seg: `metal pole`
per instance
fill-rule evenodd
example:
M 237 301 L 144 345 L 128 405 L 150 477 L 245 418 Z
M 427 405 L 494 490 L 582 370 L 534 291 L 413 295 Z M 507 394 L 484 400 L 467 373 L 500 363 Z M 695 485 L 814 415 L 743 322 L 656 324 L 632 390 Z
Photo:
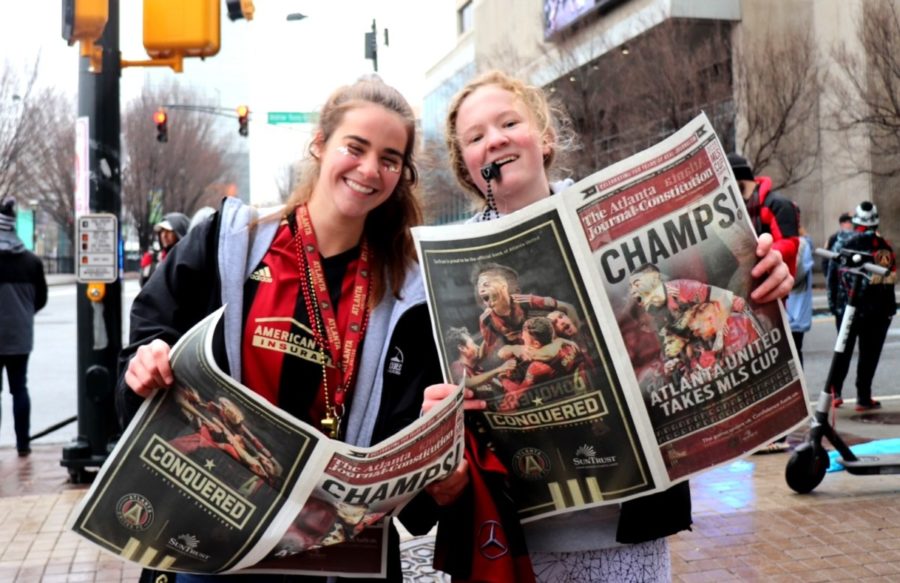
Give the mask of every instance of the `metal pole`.
M 91 476 L 85 469 L 103 465 L 119 433 L 114 404 L 114 391 L 117 379 L 117 358 L 121 349 L 122 321 L 121 280 L 106 284 L 106 294 L 96 308 L 87 297 L 87 283 L 77 284 L 78 363 L 77 376 L 78 437 L 63 449 L 61 464 L 69 469 L 70 478 L 77 483 L 89 480 Z M 109 0 L 109 19 L 99 43 L 103 49 L 102 72 L 94 74 L 88 71 L 89 58 L 80 58 L 78 115 L 90 117 L 90 213 L 113 213 L 118 220 L 121 214 L 120 139 L 121 128 L 120 101 L 119 0 Z M 100 308 L 107 339 L 103 348 L 96 348 L 95 338 L 99 331 L 95 313 Z

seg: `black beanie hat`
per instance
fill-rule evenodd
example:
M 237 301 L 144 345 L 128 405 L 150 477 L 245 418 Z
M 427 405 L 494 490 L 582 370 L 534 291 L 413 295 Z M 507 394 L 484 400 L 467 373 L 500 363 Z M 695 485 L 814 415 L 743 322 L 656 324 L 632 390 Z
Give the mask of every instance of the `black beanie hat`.
M 727 157 L 733 172 L 737 180 L 754 181 L 755 177 L 749 162 L 743 157 L 735 153 L 729 153 Z

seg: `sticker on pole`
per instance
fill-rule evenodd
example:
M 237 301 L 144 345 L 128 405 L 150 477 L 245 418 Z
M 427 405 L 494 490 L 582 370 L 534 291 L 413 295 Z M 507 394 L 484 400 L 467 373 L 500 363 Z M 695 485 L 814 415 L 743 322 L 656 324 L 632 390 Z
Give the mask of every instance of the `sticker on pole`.
M 77 237 L 78 245 L 76 274 L 78 283 L 102 282 L 111 283 L 117 281 L 118 263 L 118 230 L 117 219 L 114 214 L 101 213 L 97 214 L 86 214 L 77 218 Z

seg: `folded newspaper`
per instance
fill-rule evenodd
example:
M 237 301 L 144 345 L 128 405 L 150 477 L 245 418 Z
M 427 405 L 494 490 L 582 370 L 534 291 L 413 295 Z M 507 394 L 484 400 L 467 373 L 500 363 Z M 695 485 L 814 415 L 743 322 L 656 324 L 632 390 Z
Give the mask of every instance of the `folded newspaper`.
M 809 414 L 803 378 L 780 301 L 759 305 L 750 300 L 757 239 L 724 151 L 704 114 L 670 137 L 643 152 L 592 175 L 563 192 L 493 222 L 414 229 L 445 378 L 464 383 L 488 404 L 484 412 L 468 413 L 467 423 L 509 468 L 515 502 L 522 522 L 654 493 L 700 472 L 753 452 L 803 423 Z
M 222 372 L 213 359 L 212 339 L 224 307 L 194 326 L 172 349 L 170 356 L 176 384 L 146 400 L 75 512 L 72 527 L 75 532 L 120 557 L 158 570 L 206 573 L 239 571 L 249 573 L 338 574 L 344 576 L 385 576 L 388 520 L 428 484 L 444 477 L 461 461 L 463 428 L 462 387 L 427 414 L 396 435 L 367 449 L 338 442 L 273 406 Z

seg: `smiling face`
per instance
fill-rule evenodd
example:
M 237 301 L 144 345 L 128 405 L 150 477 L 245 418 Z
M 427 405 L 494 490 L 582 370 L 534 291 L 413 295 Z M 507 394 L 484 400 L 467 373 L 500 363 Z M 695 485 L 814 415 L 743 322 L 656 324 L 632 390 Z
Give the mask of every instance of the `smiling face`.
M 472 92 L 459 106 L 456 121 L 456 136 L 467 171 L 482 193 L 486 192 L 487 184 L 479 170 L 487 164 L 496 163 L 501 164 L 500 179 L 492 181 L 492 189 L 500 212 L 512 212 L 549 195 L 549 185 L 544 165 L 544 156 L 550 153 L 548 141 L 540 132 L 531 113 L 521 99 L 512 93 L 495 85 L 485 85 Z
M 490 274 L 479 275 L 476 286 L 478 296 L 481 298 L 484 306 L 500 316 L 506 316 L 510 314 L 511 310 L 511 301 L 508 284 L 503 278 Z
M 409 137 L 402 117 L 380 105 L 366 103 L 347 109 L 340 123 L 326 142 L 321 134 L 317 134 L 312 150 L 320 162 L 319 176 L 313 189 L 310 205 L 323 210 L 336 219 L 361 225 L 368 214 L 391 196 L 400 179 L 403 168 L 403 158 Z

